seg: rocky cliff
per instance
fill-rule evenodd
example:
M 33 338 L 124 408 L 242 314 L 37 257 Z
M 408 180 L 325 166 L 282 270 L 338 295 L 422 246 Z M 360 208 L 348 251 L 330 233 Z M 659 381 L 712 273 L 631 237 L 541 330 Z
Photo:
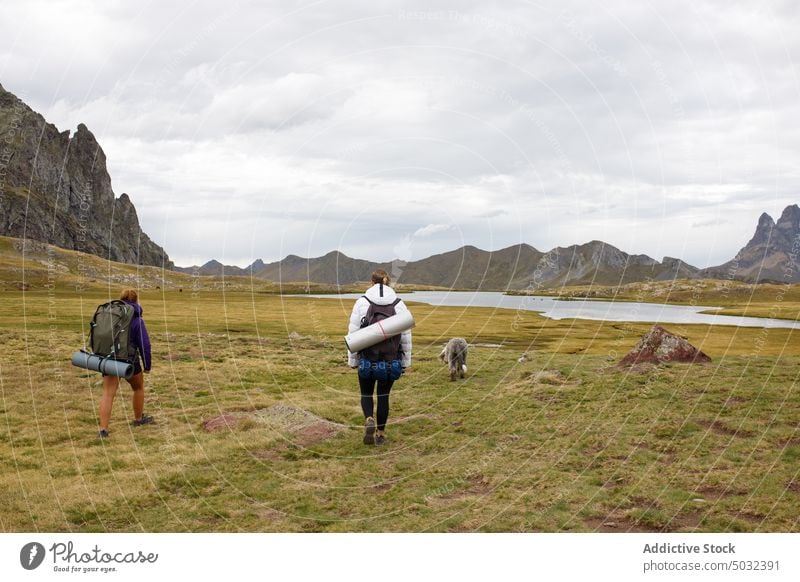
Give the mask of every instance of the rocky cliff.
M 106 156 L 93 135 L 82 123 L 72 136 L 69 131 L 61 132 L 0 85 L 0 235 L 46 242 L 63 248 L 77 250 L 115 261 L 134 264 L 174 267 L 165 251 L 142 232 L 135 209 L 128 195 L 115 196 L 106 166 Z
M 700 275 L 709 278 L 733 279 L 753 282 L 770 281 L 781 283 L 793 283 L 800 282 L 800 208 L 795 204 L 786 207 L 776 223 L 768 213 L 763 213 L 760 217 L 753 237 L 737 254 L 734 259 L 722 265 L 702 271 Z

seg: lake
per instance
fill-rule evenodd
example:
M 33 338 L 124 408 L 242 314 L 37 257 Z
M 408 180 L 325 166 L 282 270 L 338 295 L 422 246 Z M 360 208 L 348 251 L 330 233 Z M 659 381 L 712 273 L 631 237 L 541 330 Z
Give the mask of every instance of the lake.
M 524 310 L 539 312 L 545 317 L 553 319 L 580 319 L 610 321 L 719 325 L 770 328 L 800 328 L 800 321 L 709 314 L 701 312 L 720 308 L 711 306 L 697 306 L 628 302 L 588 299 L 563 300 L 540 296 L 511 296 L 496 292 L 469 292 L 427 291 L 402 294 L 403 300 L 443 306 L 486 307 L 501 309 Z M 357 299 L 361 294 L 352 293 L 335 295 L 302 295 L 306 297 L 325 298 Z

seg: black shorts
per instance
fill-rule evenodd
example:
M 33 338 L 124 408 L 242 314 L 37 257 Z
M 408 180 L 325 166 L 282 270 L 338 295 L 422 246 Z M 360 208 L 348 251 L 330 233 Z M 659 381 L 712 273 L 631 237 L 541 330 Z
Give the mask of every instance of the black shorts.
M 137 356 L 134 360 L 133 364 L 134 366 L 134 375 L 136 375 L 143 372 L 143 368 L 142 367 L 140 358 Z

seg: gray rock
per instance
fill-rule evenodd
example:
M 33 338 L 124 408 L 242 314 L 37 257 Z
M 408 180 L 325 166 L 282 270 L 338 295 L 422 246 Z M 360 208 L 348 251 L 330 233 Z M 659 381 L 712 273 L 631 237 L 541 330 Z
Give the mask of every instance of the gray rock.
M 685 339 L 670 332 L 656 323 L 648 333 L 643 336 L 631 352 L 630 352 L 620 361 L 619 366 L 633 366 L 647 363 L 656 364 L 667 362 L 700 363 L 706 363 L 711 361 L 710 357 L 692 345 Z

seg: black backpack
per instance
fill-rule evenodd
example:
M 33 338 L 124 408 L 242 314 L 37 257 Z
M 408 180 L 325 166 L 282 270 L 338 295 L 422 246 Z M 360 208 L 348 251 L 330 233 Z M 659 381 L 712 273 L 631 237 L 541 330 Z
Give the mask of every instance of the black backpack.
M 381 361 L 385 361 L 390 362 L 399 358 L 401 343 L 401 335 L 396 335 L 385 340 L 362 351 L 361 355 L 372 362 Z M 363 328 L 383 320 L 396 314 L 395 306 L 402 300 L 398 297 L 393 303 L 386 305 L 379 305 L 371 301 L 366 296 L 362 296 L 370 303 L 366 316 L 361 320 L 361 327 Z
M 120 300 L 113 300 L 107 303 L 98 306 L 90 324 L 89 345 L 91 352 L 97 355 L 130 362 L 135 358 L 135 349 L 130 344 L 130 331 L 135 312 L 132 306 Z

